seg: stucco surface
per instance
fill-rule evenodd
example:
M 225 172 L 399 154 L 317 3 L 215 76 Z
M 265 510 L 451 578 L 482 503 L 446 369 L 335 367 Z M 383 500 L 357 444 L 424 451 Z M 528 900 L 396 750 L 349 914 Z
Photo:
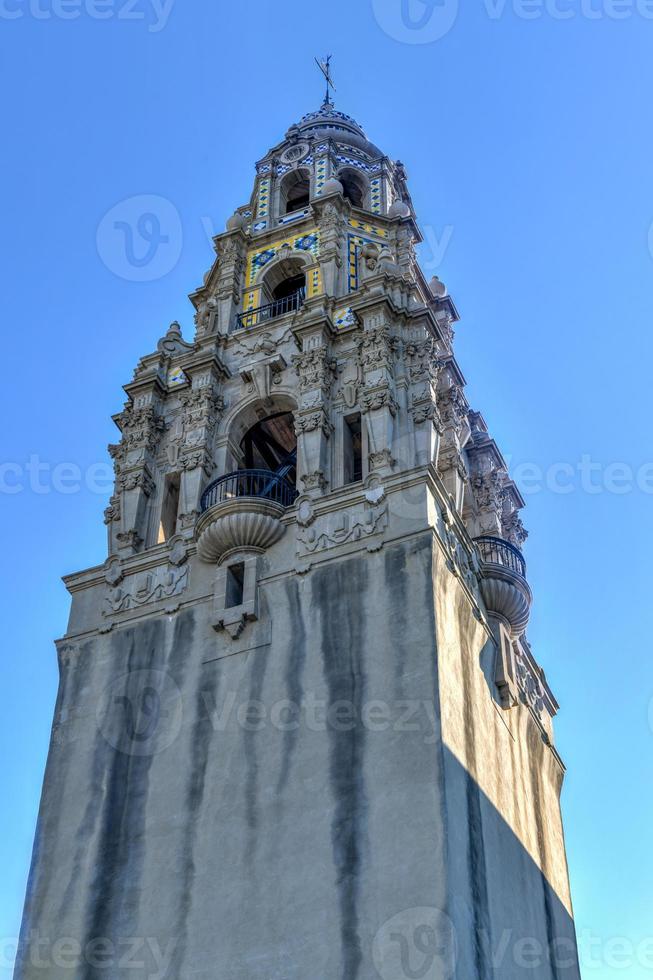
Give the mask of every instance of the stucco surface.
M 24 953 L 16 980 L 32 980 L 45 974 L 32 962 L 37 935 L 43 960 L 57 939 L 72 937 L 84 948 L 101 938 L 124 950 L 139 943 L 142 970 L 113 961 L 111 973 L 82 961 L 74 970 L 51 966 L 48 977 L 191 977 L 236 980 L 302 978 L 360 980 L 383 977 L 384 924 L 406 910 L 435 909 L 452 921 L 456 954 L 446 950 L 425 977 L 457 976 L 491 977 L 491 950 L 505 928 L 546 941 L 572 934 L 567 899 L 554 859 L 559 853 L 556 773 L 533 723 L 516 746 L 496 707 L 481 664 L 488 633 L 468 612 L 429 532 L 377 552 L 323 564 L 306 575 L 280 577 L 265 585 L 264 607 L 272 610 L 270 644 L 229 656 L 219 656 L 224 639 L 211 628 L 209 602 L 86 641 L 61 658 L 61 682 L 26 913 Z M 572 968 L 560 974 L 542 968 L 535 978 L 578 977 Z M 125 710 L 133 713 L 133 738 L 125 738 Z M 504 965 L 500 977 L 523 976 Z

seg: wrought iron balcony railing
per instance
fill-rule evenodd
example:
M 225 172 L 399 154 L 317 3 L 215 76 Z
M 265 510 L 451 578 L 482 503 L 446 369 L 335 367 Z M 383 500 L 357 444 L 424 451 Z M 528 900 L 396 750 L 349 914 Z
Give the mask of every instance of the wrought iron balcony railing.
M 504 539 L 491 536 L 482 536 L 475 539 L 475 543 L 478 547 L 482 560 L 486 563 L 500 565 L 509 569 L 522 577 L 526 579 L 526 563 L 520 550 Z
M 201 498 L 200 509 L 202 513 L 222 502 L 236 498 L 250 497 L 263 498 L 279 504 L 284 507 L 288 507 L 292 505 L 298 493 L 285 477 L 264 469 L 238 470 L 217 479 L 205 490 Z
M 304 302 L 306 293 L 305 287 L 286 297 L 276 300 L 271 303 L 245 312 L 237 315 L 235 329 L 250 329 L 262 323 L 300 309 Z

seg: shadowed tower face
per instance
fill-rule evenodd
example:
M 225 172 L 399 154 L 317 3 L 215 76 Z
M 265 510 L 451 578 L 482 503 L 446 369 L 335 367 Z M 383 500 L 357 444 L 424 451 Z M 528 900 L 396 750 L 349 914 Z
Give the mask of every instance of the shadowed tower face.
M 191 296 L 197 329 L 191 342 L 175 323 L 137 367 L 116 422 L 121 439 L 109 447 L 117 478 L 106 516 L 109 555 L 102 564 L 66 578 L 73 602 L 67 636 L 57 643 L 61 676 L 16 977 L 217 980 L 520 980 L 579 980 L 559 799 L 564 769 L 554 746 L 552 722 L 557 706 L 525 636 L 532 601 L 523 556 L 522 498 L 481 414 L 469 407 L 453 348 L 456 307 L 438 278 L 427 283 L 414 257 L 420 237 L 403 167 L 372 144 L 357 123 L 328 103 L 303 118 L 258 162 L 251 198 L 230 217 L 202 286 Z

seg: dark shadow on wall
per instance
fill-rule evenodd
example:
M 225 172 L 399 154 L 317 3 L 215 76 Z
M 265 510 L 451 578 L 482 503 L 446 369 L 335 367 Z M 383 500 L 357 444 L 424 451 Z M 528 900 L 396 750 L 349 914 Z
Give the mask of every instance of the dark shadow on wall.
M 450 905 L 446 911 L 453 924 L 456 942 L 454 951 L 455 971 L 441 974 L 459 980 L 495 978 L 502 980 L 580 980 L 574 921 L 542 869 L 553 859 L 546 847 L 546 816 L 542 809 L 541 772 L 532 771 L 516 792 L 529 791 L 521 806 L 522 814 L 534 807 L 538 839 L 538 862 L 534 859 L 492 802 L 449 749 L 444 747 L 444 757 L 448 821 L 447 835 L 450 881 Z M 533 722 L 532 739 L 542 742 L 540 734 Z M 541 742 L 542 752 L 550 750 Z

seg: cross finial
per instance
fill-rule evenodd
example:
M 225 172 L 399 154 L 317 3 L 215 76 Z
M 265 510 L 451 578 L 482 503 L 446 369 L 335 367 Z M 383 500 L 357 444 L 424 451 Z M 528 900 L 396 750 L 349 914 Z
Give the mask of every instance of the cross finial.
M 333 101 L 331 97 L 331 90 L 335 91 L 335 86 L 332 79 L 330 66 L 332 55 L 327 55 L 323 62 L 317 58 L 315 58 L 316 63 L 320 69 L 326 80 L 326 92 L 324 106 L 333 106 Z

